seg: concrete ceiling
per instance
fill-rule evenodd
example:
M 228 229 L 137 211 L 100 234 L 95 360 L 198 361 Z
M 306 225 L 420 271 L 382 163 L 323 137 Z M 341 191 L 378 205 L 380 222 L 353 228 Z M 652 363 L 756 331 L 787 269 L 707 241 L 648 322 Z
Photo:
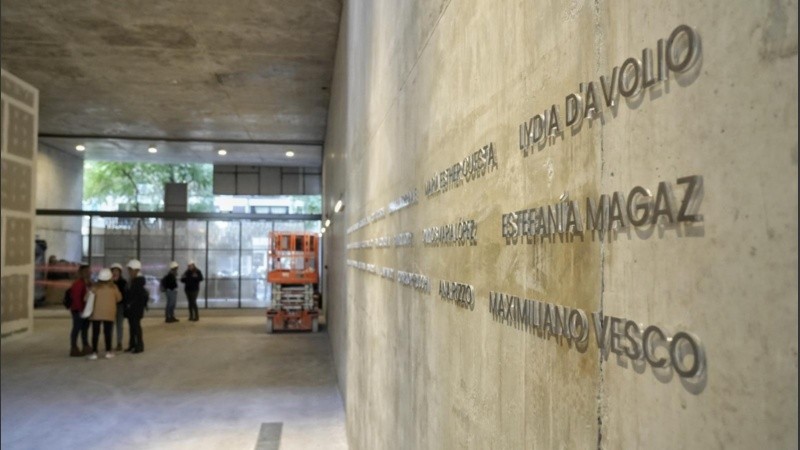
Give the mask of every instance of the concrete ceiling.
M 229 149 L 230 162 L 238 152 L 236 163 L 270 163 L 284 160 L 287 149 L 309 148 L 309 153 L 319 152 L 324 135 L 341 5 L 341 0 L 248 1 L 172 0 L 168 1 L 42 0 L 0 0 L 0 65 L 40 89 L 40 135 L 42 142 L 71 151 L 77 143 L 86 143 L 88 159 L 121 159 L 151 161 L 174 156 L 182 161 L 215 162 L 217 148 Z M 160 140 L 164 151 L 155 156 L 134 149 L 149 145 Z M 311 161 L 298 158 L 290 165 L 306 165 Z

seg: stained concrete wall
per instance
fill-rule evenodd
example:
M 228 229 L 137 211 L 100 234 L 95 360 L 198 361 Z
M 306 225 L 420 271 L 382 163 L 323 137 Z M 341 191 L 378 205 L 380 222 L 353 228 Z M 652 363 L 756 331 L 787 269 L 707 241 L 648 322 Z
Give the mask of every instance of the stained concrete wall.
M 339 380 L 346 404 L 349 442 L 353 448 L 797 448 L 797 5 L 795 1 L 619 2 L 495 2 L 441 0 L 402 2 L 345 2 L 341 25 L 325 149 L 323 202 L 328 213 L 341 197 L 345 205 L 324 237 L 329 323 Z M 489 292 L 500 292 L 633 321 L 643 328 L 656 324 L 669 334 L 691 332 L 705 350 L 704 371 L 686 378 L 671 368 L 654 368 L 643 360 L 600 351 L 593 330 L 585 347 L 565 339 L 513 327 L 489 313 Z M 508 242 L 502 237 L 502 214 L 573 199 L 579 201 L 641 186 L 656 195 L 660 181 L 672 184 L 679 203 L 687 188 L 676 180 L 691 175 L 703 176 L 702 222 L 631 226 L 612 232 L 562 233 L 543 240 Z M 666 38 L 682 23 L 691 26 L 700 36 L 699 56 L 690 68 L 607 108 L 598 79 Z M 523 152 L 519 147 L 519 125 L 554 104 L 563 105 L 566 96 L 592 80 L 596 86 L 601 115 Z M 497 154 L 497 169 L 430 198 L 424 188 L 432 176 L 491 142 Z M 473 219 L 477 225 L 476 245 L 424 245 L 423 228 Z M 459 281 L 475 287 L 475 309 L 459 307 L 439 297 L 439 280 Z M 369 271 L 386 267 L 426 275 L 431 289 L 426 293 Z M 420 201 L 383 218 L 358 223 L 414 188 Z M 355 248 L 357 243 L 413 231 L 411 247 Z M 667 355 L 664 341 L 653 359 Z
M 75 154 L 70 154 L 62 150 L 44 145 L 40 145 L 37 160 L 37 192 L 36 205 L 37 209 L 63 209 L 78 210 L 82 209 L 83 184 L 83 158 Z M 47 257 L 54 254 L 59 259 L 77 262 L 81 261 L 82 256 L 81 223 L 81 217 L 65 217 L 39 216 L 36 220 L 36 235 L 41 239 L 46 239 L 48 246 L 46 253 Z
M 0 247 L 0 269 L 2 284 L 0 288 L 0 336 L 5 337 L 32 332 L 33 319 L 34 222 L 35 218 L 37 138 L 38 130 L 38 90 L 4 70 L 0 70 L 0 103 L 2 131 L 1 142 L 2 171 L 0 175 L 2 203 L 0 209 L 2 228 Z

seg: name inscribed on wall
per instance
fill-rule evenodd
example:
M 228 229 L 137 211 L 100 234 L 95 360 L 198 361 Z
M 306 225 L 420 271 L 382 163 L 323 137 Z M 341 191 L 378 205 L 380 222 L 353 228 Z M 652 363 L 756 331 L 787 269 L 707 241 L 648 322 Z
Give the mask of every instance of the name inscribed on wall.
M 474 310 L 475 304 L 475 291 L 474 286 L 468 284 L 449 281 L 444 280 L 440 280 L 439 285 L 439 294 L 442 300 L 453 302 L 455 305 L 465 309 Z
M 619 66 L 613 67 L 610 76 L 600 76 L 598 84 L 593 81 L 579 84 L 579 92 L 566 95 L 563 116 L 559 106 L 554 104 L 519 125 L 519 149 L 527 153 L 534 145 L 540 144 L 540 151 L 548 137 L 561 135 L 567 127 L 578 131 L 583 119 L 591 120 L 600 116 L 603 107 L 614 108 L 620 95 L 626 98 L 635 97 L 643 91 L 669 79 L 670 72 L 679 73 L 688 71 L 700 57 L 701 49 L 699 36 L 694 29 L 686 25 L 679 25 L 670 35 L 666 42 L 662 39 L 657 40 L 656 53 L 650 48 L 643 49 L 641 58 L 629 57 Z
M 594 312 L 589 316 L 583 309 L 569 307 L 522 298 L 504 293 L 489 292 L 489 310 L 494 320 L 511 327 L 539 333 L 545 339 L 550 336 L 563 337 L 578 345 L 588 343 L 590 335 L 594 335 L 597 346 L 605 355 L 609 352 L 637 361 L 644 361 L 654 368 L 663 368 L 669 365 L 682 377 L 689 378 L 700 376 L 705 371 L 706 361 L 704 347 L 699 338 L 691 333 L 681 331 L 671 335 L 656 325 L 644 326 L 634 321 Z
M 588 231 L 602 231 L 649 225 L 660 223 L 701 222 L 703 218 L 699 211 L 703 196 L 703 177 L 697 175 L 677 178 L 677 184 L 684 186 L 683 194 L 679 202 L 675 195 L 671 183 L 663 181 L 659 183 L 655 194 L 641 186 L 636 186 L 627 193 L 615 192 L 610 195 L 602 194 L 597 201 L 587 196 L 585 203 L 585 219 L 578 202 L 566 200 L 552 205 L 541 206 L 503 214 L 501 220 L 501 236 L 508 239 L 524 236 L 548 236 L 565 233 L 573 234 Z
M 472 180 L 483 176 L 489 171 L 494 170 L 497 166 L 497 159 L 493 143 L 489 143 L 478 150 L 466 156 L 462 161 L 458 162 L 447 168 L 434 174 L 425 185 L 425 194 L 429 197 L 439 194 L 458 187 L 462 185 L 464 181 L 468 182 Z
M 460 220 L 456 222 L 439 226 L 435 226 L 423 229 L 423 241 L 425 245 L 429 246 L 446 245 L 477 245 L 477 223 L 473 220 Z

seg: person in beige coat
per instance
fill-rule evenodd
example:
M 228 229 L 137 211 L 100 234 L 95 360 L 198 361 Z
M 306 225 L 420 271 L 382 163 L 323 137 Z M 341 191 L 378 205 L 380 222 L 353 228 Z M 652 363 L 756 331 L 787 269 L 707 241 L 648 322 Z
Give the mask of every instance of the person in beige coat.
M 112 279 L 112 272 L 108 269 L 102 269 L 98 276 L 98 283 L 91 289 L 95 296 L 93 312 L 89 318 L 92 325 L 92 347 L 94 351 L 88 358 L 95 361 L 98 357 L 97 352 L 100 328 L 102 323 L 106 350 L 105 358 L 113 358 L 114 354 L 111 350 L 112 333 L 114 322 L 116 317 L 117 305 L 122 299 L 122 295 Z

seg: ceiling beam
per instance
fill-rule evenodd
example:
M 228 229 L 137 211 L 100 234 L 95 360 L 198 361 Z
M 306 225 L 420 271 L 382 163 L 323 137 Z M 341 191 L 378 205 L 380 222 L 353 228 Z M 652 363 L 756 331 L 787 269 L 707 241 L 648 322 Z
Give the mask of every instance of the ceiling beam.
M 158 142 L 195 142 L 208 143 L 231 144 L 251 144 L 274 145 L 309 146 L 322 146 L 325 142 L 321 140 L 272 139 L 268 140 L 217 139 L 209 138 L 196 138 L 132 136 L 116 135 L 92 135 L 68 134 L 38 133 L 38 138 L 93 140 L 120 140 L 135 141 Z

